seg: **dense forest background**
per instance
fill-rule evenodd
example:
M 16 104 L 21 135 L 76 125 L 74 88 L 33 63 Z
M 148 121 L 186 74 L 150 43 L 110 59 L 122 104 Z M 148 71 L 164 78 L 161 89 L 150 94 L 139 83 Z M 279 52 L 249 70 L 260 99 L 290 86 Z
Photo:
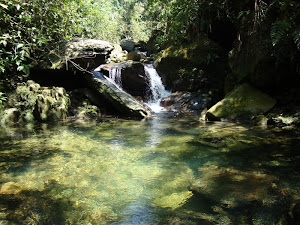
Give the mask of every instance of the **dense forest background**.
M 300 1 L 286 0 L 254 0 L 250 1 L 240 0 L 218 0 L 214 1 L 202 0 L 174 0 L 170 1 L 164 0 L 37 0 L 33 1 L 19 0 L 0 0 L 0 77 L 30 74 L 30 69 L 46 56 L 48 52 L 61 42 L 77 38 L 94 38 L 106 40 L 115 43 L 119 43 L 123 40 L 143 41 L 148 42 L 152 52 L 155 53 L 171 45 L 185 45 L 196 41 L 204 34 L 228 51 L 231 61 L 233 70 L 240 74 L 246 72 L 239 66 L 246 64 L 247 70 L 251 70 L 251 65 L 255 64 L 263 58 L 266 65 L 271 61 L 274 65 L 285 69 L 289 74 L 300 75 L 300 59 L 299 55 L 300 45 Z M 219 56 L 208 54 L 206 59 L 213 60 Z M 1 99 L 5 100 L 4 94 L 0 92 Z

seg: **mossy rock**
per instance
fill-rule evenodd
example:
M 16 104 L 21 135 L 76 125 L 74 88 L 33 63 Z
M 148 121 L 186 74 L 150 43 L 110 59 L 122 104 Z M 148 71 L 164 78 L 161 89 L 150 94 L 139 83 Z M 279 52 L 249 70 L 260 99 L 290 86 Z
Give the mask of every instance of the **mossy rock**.
M 227 65 L 227 56 L 226 51 L 205 36 L 203 36 L 195 42 L 191 44 L 183 46 L 171 46 L 160 52 L 157 56 L 154 65 L 161 76 L 166 77 L 166 82 L 167 88 L 171 88 L 175 91 L 194 91 L 205 88 L 209 89 L 214 86 L 220 86 L 219 89 L 223 89 L 223 76 L 224 78 Z
M 2 123 L 21 122 L 46 121 L 55 121 L 64 119 L 67 117 L 68 109 L 70 105 L 70 101 L 69 97 L 66 93 L 65 89 L 61 87 L 42 87 L 38 84 L 31 80 L 30 80 L 25 83 L 19 83 L 15 91 L 15 93 L 10 96 L 8 103 L 10 107 L 14 107 L 14 110 L 12 109 L 7 110 L 2 117 Z
M 1 113 L 1 117 L 0 121 L 2 125 L 14 123 L 18 122 L 20 114 L 20 113 L 19 109 L 15 108 L 10 108 L 5 110 Z
M 231 120 L 240 119 L 250 119 L 255 116 L 268 112 L 276 104 L 276 100 L 266 94 L 246 83 L 244 83 L 236 88 L 231 92 L 222 100 L 209 109 L 206 114 L 207 119 L 212 120 L 219 120 L 223 118 Z

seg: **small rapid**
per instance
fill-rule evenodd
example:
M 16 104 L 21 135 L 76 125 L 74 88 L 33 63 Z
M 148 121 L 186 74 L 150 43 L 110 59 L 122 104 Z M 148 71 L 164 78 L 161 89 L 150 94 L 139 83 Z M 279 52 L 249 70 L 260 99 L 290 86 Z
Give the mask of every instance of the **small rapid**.
M 109 70 L 109 80 L 114 82 L 113 83 L 119 88 L 122 89 L 122 80 L 121 73 L 121 69 L 118 65 L 113 67 Z
M 152 64 L 145 64 L 144 66 L 146 77 L 148 78 L 149 84 L 149 93 L 147 105 L 151 108 L 153 112 L 157 113 L 161 112 L 164 108 L 160 105 L 162 99 L 169 96 L 171 92 L 166 90 L 165 87 L 162 82 L 161 78 Z

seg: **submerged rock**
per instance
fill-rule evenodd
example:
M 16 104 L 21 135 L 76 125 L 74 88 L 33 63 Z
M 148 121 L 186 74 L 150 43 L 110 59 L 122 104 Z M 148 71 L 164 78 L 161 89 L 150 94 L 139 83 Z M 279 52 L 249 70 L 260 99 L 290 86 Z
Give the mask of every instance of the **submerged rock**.
M 300 201 L 298 200 L 299 201 L 295 203 L 292 209 L 292 217 L 295 223 L 295 224 L 299 223 L 300 219 Z
M 195 198 L 199 201 L 209 201 L 215 204 L 212 208 L 214 212 L 226 215 L 237 224 L 245 224 L 241 221 L 249 220 L 249 217 L 258 224 L 281 224 L 280 221 L 285 221 L 289 219 L 288 213 L 291 202 L 290 196 L 283 192 L 275 183 L 277 179 L 276 176 L 273 176 L 256 171 L 243 172 L 230 168 L 225 169 L 215 166 L 204 168 L 199 168 L 200 178 L 195 181 L 191 188 Z M 237 216 L 229 215 L 233 212 L 240 212 L 234 215 Z
M 24 190 L 24 189 L 25 188 L 20 185 L 16 183 L 12 182 L 6 182 L 8 183 L 4 183 L 0 188 L 0 195 L 14 195 L 19 193 Z
M 212 120 L 228 119 L 232 120 L 239 119 L 251 119 L 251 117 L 268 112 L 271 108 L 275 106 L 276 100 L 266 94 L 246 83 L 244 83 L 236 88 L 231 92 L 222 100 L 209 109 L 206 114 L 207 119 Z

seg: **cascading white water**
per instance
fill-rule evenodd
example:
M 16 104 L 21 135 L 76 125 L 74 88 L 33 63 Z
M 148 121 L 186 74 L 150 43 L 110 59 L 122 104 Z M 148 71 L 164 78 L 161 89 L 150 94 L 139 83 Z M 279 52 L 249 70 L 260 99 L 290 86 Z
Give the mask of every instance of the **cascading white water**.
M 159 112 L 164 108 L 160 106 L 160 104 L 161 100 L 171 94 L 171 92 L 167 91 L 164 86 L 162 82 L 161 78 L 152 64 L 145 64 L 144 67 L 146 76 L 147 76 L 149 83 L 149 87 L 150 93 L 149 100 L 147 103 L 148 106 L 155 112 Z
M 163 110 L 164 108 L 160 106 L 160 103 L 163 98 L 167 97 L 172 93 L 168 91 L 167 91 L 164 86 L 162 82 L 161 78 L 152 64 L 145 64 L 144 66 L 145 74 L 148 80 L 149 85 L 148 102 L 146 103 L 152 110 L 152 111 L 157 113 Z M 109 77 L 103 76 L 112 83 L 116 85 L 116 87 L 123 91 L 122 86 L 121 67 L 118 65 L 114 65 L 109 71 Z M 100 66 L 94 70 L 97 72 L 101 71 L 101 66 Z
M 121 69 L 118 65 L 113 67 L 109 70 L 109 77 L 111 80 L 112 81 L 121 89 L 122 89 L 122 82 L 121 73 Z

